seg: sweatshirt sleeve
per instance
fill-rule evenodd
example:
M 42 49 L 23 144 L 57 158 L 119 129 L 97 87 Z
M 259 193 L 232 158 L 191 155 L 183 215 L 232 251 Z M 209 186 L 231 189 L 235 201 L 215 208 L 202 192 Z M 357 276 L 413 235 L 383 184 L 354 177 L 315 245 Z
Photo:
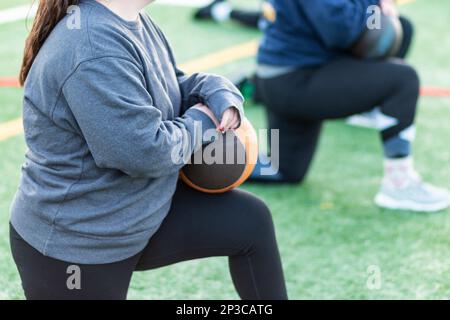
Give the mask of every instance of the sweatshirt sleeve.
M 223 114 L 228 108 L 234 107 L 239 111 L 240 119 L 244 119 L 244 98 L 238 89 L 227 79 L 221 76 L 205 73 L 196 73 L 192 75 L 187 75 L 177 67 L 176 60 L 169 42 L 160 28 L 153 24 L 161 39 L 164 43 L 171 61 L 175 69 L 182 96 L 182 112 L 186 112 L 191 107 L 199 103 L 205 104 L 209 107 L 220 122 Z
M 230 107 L 234 107 L 239 111 L 240 119 L 243 119 L 244 115 L 244 108 L 243 110 L 244 99 L 236 87 L 227 79 L 223 77 L 215 75 L 203 73 L 197 73 L 189 76 L 184 74 L 181 70 L 177 70 L 177 75 L 183 100 L 183 110 L 187 110 L 192 106 L 198 103 L 202 103 L 206 105 L 211 109 L 218 120 L 221 121 L 223 113 Z
M 197 142 L 203 131 L 215 127 L 211 120 L 210 124 L 204 125 L 205 118 L 200 111 L 194 110 L 187 112 L 182 116 L 169 121 L 164 121 L 160 110 L 154 105 L 155 101 L 144 86 L 145 82 L 143 75 L 139 67 L 129 60 L 115 57 L 105 57 L 82 63 L 66 82 L 63 88 L 63 94 L 75 118 L 97 166 L 104 168 L 116 169 L 134 177 L 142 177 L 157 178 L 175 173 L 180 170 L 190 156 L 201 144 Z M 198 121 L 202 121 L 202 126 L 198 125 Z
M 309 21 L 314 27 L 319 36 L 326 47 L 336 49 L 347 49 L 356 41 L 363 31 L 368 17 L 368 8 L 373 5 L 379 5 L 381 0 L 324 0 L 318 1 L 304 0 L 300 0 L 301 6 Z

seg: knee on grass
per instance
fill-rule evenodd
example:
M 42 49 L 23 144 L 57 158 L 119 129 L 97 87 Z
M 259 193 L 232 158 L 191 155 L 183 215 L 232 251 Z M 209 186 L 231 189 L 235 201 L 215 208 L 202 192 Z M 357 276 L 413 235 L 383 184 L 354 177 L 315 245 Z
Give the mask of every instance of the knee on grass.
M 239 210 L 239 222 L 236 228 L 235 232 L 244 238 L 247 249 L 262 241 L 268 237 L 274 237 L 274 227 L 272 217 L 270 210 L 264 202 L 258 198 L 250 195 L 248 198 L 241 202 L 241 207 Z
M 396 75 L 395 79 L 395 83 L 401 90 L 409 92 L 412 95 L 418 95 L 420 88 L 420 78 L 415 68 L 407 64 L 398 64 L 395 74 Z

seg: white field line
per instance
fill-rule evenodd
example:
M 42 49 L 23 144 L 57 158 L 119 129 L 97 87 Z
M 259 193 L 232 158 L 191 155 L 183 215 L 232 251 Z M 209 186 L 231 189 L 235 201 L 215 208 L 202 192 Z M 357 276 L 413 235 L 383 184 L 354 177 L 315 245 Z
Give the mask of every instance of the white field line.
M 26 19 L 28 17 L 32 17 L 36 14 L 37 8 L 37 0 L 32 8 L 30 5 L 24 5 L 11 8 L 0 11 L 0 25 L 12 22 L 14 22 Z M 211 2 L 208 0 L 157 0 L 154 5 L 169 5 L 176 6 L 195 7 L 199 7 Z
M 12 22 L 23 20 L 28 17 L 32 17 L 36 14 L 37 6 L 30 7 L 30 5 L 21 5 L 23 6 L 12 7 L 14 8 L 7 9 L 0 11 L 0 25 Z

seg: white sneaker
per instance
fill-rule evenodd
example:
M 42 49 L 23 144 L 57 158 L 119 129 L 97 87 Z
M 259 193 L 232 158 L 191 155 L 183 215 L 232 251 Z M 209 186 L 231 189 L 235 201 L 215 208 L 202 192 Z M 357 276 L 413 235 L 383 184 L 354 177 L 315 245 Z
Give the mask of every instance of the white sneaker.
M 385 130 L 390 127 L 395 126 L 398 122 L 398 120 L 392 117 L 383 114 L 380 108 L 376 108 L 371 111 L 355 115 L 348 117 L 346 121 L 349 125 L 366 128 L 372 129 L 376 129 L 381 131 Z
M 411 177 L 408 182 L 400 188 L 395 186 L 391 183 L 384 181 L 379 192 L 376 197 L 375 202 L 379 207 L 396 210 L 407 210 L 421 212 L 435 212 L 443 210 L 450 206 L 450 192 L 444 189 L 433 186 L 423 182 L 421 178 L 417 175 L 416 177 Z

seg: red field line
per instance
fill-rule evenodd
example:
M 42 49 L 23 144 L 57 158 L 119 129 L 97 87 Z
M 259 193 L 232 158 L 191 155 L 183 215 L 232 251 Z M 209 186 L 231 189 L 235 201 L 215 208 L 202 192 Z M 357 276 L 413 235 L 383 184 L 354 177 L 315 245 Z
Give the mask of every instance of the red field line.
M 441 97 L 450 97 L 450 88 L 434 87 L 422 87 L 421 90 L 421 94 L 422 96 Z
M 426 86 L 421 88 L 421 96 L 436 97 L 450 97 L 450 88 Z M 0 87 L 7 88 L 20 88 L 20 85 L 18 79 L 14 77 L 7 77 L 3 78 L 0 78 Z
M 17 77 L 1 77 L 0 80 L 0 87 L 14 88 L 18 88 L 21 86 Z

